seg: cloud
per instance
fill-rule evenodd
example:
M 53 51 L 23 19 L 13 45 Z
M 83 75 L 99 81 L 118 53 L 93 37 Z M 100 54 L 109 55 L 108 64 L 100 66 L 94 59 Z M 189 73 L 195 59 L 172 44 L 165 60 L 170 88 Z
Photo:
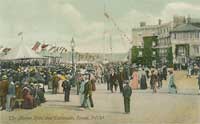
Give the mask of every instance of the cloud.
M 119 21 L 123 23 L 121 24 L 128 26 L 127 23 L 128 24 L 129 24 L 133 27 L 137 27 L 139 26 L 139 22 L 144 21 L 148 24 L 153 24 L 157 22 L 157 20 L 156 22 L 157 17 L 151 13 L 149 13 L 138 11 L 134 9 L 133 9 L 130 11 L 121 19 Z M 128 28 L 130 27 L 126 27 Z
M 195 5 L 190 3 L 182 2 L 170 2 L 172 3 L 168 3 L 162 11 L 161 13 L 161 17 L 165 20 L 167 21 L 171 20 L 174 15 L 186 16 L 190 15 L 192 17 L 200 17 L 199 12 L 200 14 L 200 5 Z
M 73 36 L 77 45 L 76 49 L 79 51 L 84 51 L 97 52 L 106 49 L 107 52 L 109 52 L 109 34 L 106 35 L 106 39 L 105 41 L 103 33 L 105 29 L 107 31 L 112 35 L 113 47 L 114 52 L 124 51 L 122 52 L 128 51 L 129 45 L 127 40 L 120 37 L 124 33 L 120 33 L 116 27 L 113 24 L 111 20 L 108 20 L 104 23 L 103 19 L 96 18 L 97 13 L 93 13 L 94 15 L 87 16 L 86 11 L 81 11 L 82 7 L 76 5 L 71 2 L 63 0 L 54 1 L 44 0 L 23 0 L 11 2 L 13 0 L 9 0 L 5 1 L 2 1 L 0 5 L 0 44 L 15 45 L 19 45 L 19 39 L 16 34 L 19 32 L 24 32 L 24 39 L 28 42 L 25 42 L 29 45 L 33 45 L 37 41 L 46 41 L 51 44 L 60 44 L 70 48 L 70 41 Z M 122 31 L 131 39 L 131 28 L 139 26 L 139 22 L 144 21 L 148 24 L 157 24 L 158 17 L 166 21 L 171 20 L 173 15 L 182 15 L 186 16 L 189 14 L 193 17 L 200 17 L 200 5 L 183 2 L 172 2 L 166 4 L 164 8 L 157 13 L 155 13 L 141 9 L 132 8 L 126 9 L 120 8 L 119 11 L 123 9 L 124 16 L 122 13 L 117 15 L 110 13 L 110 16 L 112 16 Z M 7 43 L 3 43 L 3 41 L 7 41 Z

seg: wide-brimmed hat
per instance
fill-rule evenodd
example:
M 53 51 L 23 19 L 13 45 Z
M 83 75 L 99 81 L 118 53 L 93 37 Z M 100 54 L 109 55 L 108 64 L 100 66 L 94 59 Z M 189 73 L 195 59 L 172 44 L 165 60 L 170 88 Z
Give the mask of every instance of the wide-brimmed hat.
M 2 80 L 7 80 L 9 78 L 5 75 L 3 75 L 2 78 Z

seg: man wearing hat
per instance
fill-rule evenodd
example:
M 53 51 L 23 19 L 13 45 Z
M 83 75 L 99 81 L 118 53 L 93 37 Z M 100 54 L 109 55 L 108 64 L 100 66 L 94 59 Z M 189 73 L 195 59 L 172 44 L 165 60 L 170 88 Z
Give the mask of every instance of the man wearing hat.
M 64 100 L 65 102 L 69 102 L 70 91 L 71 89 L 71 85 L 69 80 L 64 80 L 62 84 L 63 89 L 64 93 Z
M 56 72 L 52 73 L 54 74 L 53 77 L 53 82 L 52 80 L 53 86 L 52 88 L 53 94 L 57 94 L 58 84 L 59 79 Z
M 129 86 L 128 81 L 125 82 L 126 84 L 123 89 L 124 105 L 125 113 L 130 113 L 130 98 L 132 94 L 132 88 Z
M 113 87 L 115 87 L 115 93 L 117 90 L 117 86 L 116 81 L 117 77 L 115 72 L 114 69 L 111 69 L 110 80 L 110 87 L 112 94 L 113 92 Z
M 200 95 L 200 68 L 198 71 L 197 81 L 198 79 L 198 86 L 199 90 L 198 95 Z
M 121 94 L 123 91 L 123 84 L 124 78 L 123 71 L 123 67 L 121 65 L 119 68 L 119 71 L 117 75 L 118 77 L 119 86 Z
M 6 98 L 8 91 L 8 85 L 9 87 L 8 79 L 6 75 L 3 75 L 2 80 L 0 83 L 0 96 L 1 108 L 2 106 L 1 110 L 5 109 L 6 105 L 5 107 L 6 103 Z

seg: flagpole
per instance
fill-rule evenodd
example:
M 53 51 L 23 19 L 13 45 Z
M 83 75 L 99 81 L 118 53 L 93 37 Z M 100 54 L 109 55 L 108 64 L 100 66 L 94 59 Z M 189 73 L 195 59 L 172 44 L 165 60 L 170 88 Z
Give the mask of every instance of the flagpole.
M 110 33 L 110 46 L 111 58 L 111 63 L 113 60 L 112 61 L 113 56 L 112 53 L 113 55 L 112 50 L 112 37 Z
M 104 17 L 104 29 L 103 33 L 104 45 L 104 51 L 103 55 L 104 53 L 103 61 L 107 60 L 106 59 L 105 53 L 106 49 L 106 37 L 105 24 L 106 20 L 105 17 Z M 106 10 L 105 9 L 106 9 L 106 5 L 105 0 L 104 1 L 104 16 L 106 15 L 105 14 Z

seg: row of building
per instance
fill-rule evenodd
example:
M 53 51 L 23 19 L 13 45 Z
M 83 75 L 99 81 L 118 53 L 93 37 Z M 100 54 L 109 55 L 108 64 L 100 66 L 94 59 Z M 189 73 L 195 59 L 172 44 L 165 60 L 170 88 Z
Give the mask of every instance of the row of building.
M 138 57 L 141 57 L 143 50 L 145 42 L 145 37 L 156 37 L 155 44 L 153 41 L 152 44 L 151 48 L 156 48 L 157 56 L 162 64 L 169 63 L 169 53 L 172 52 L 171 56 L 172 60 L 171 64 L 186 64 L 190 62 L 191 60 L 195 60 L 199 58 L 200 56 L 200 19 L 191 18 L 190 16 L 186 17 L 182 16 L 174 16 L 172 21 L 167 23 L 162 23 L 162 20 L 159 19 L 157 25 L 146 25 L 146 23 L 145 22 L 141 22 L 139 28 L 133 28 L 132 31 L 132 44 L 133 48 L 137 48 L 142 51 L 138 52 Z M 132 60 L 134 60 L 133 57 Z

